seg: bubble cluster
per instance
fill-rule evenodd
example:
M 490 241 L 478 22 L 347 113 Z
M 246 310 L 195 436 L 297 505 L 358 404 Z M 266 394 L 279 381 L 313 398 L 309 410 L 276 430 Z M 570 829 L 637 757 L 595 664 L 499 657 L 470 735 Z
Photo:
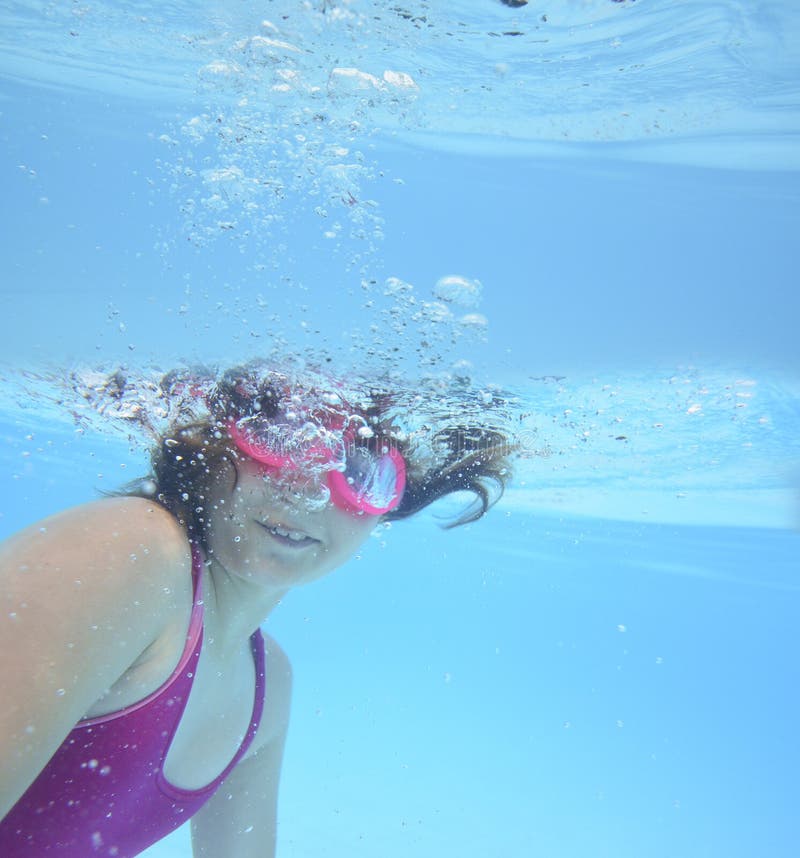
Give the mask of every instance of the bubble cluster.
M 339 65 L 325 47 L 335 39 L 334 31 L 351 32 L 353 15 L 326 15 L 322 21 L 311 9 L 260 22 L 259 31 L 247 36 L 232 35 L 216 41 L 218 55 L 202 64 L 197 73 L 198 96 L 206 107 L 160 138 L 170 151 L 159 163 L 171 193 L 178 196 L 187 238 L 198 246 L 225 235 L 241 242 L 273 238 L 300 216 L 312 211 L 320 220 L 320 232 L 330 238 L 349 237 L 364 242 L 370 248 L 383 237 L 383 223 L 376 203 L 365 190 L 379 173 L 368 153 L 370 140 L 389 115 L 395 116 L 412 107 L 419 88 L 409 71 Z M 330 29 L 329 39 L 318 30 L 320 25 Z

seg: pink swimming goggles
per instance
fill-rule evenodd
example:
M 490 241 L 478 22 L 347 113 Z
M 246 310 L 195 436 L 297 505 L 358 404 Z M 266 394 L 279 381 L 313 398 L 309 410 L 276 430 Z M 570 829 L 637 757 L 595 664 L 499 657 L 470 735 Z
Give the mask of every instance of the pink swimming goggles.
M 269 468 L 284 472 L 304 468 L 317 469 L 324 474 L 332 503 L 342 510 L 356 514 L 382 515 L 397 507 L 401 501 L 406 481 L 406 463 L 395 447 L 368 437 L 366 444 L 357 431 L 338 426 L 322 428 L 309 424 L 299 427 L 295 424 L 275 422 L 259 415 L 228 423 L 228 433 L 239 451 Z

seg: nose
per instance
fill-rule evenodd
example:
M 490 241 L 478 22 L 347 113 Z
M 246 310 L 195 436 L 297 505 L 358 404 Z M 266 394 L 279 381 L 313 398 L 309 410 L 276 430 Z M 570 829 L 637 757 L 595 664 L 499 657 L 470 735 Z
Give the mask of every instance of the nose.
M 325 472 L 309 473 L 300 469 L 275 473 L 271 481 L 282 502 L 287 506 L 298 511 L 313 512 L 324 509 L 330 501 L 330 490 L 327 483 L 327 476 Z

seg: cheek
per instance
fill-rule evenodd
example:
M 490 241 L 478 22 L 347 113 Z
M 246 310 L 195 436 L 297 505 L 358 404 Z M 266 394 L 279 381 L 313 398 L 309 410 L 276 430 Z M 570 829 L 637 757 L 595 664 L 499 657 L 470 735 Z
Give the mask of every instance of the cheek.
M 216 551 L 238 549 L 245 540 L 245 536 L 243 524 L 232 498 L 217 500 L 209 518 L 208 540 L 211 548 Z
M 241 486 L 234 486 L 234 480 L 219 480 L 211 493 L 207 535 L 211 547 L 215 542 L 219 548 L 223 544 L 237 547 L 245 541 L 245 524 L 247 516 L 248 503 L 247 490 L 243 491 Z
M 333 525 L 339 537 L 336 542 L 342 554 L 347 555 L 354 553 L 367 539 L 380 521 L 380 517 L 367 515 L 357 516 L 338 510 L 334 510 L 335 518 Z

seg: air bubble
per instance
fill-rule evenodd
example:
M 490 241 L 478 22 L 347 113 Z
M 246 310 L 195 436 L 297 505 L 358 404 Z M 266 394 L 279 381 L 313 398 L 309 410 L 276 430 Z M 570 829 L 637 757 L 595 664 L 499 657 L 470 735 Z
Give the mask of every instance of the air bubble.
M 471 313 L 460 317 L 459 322 L 463 327 L 479 330 L 487 329 L 489 323 L 488 320 L 484 315 L 476 313 Z
M 482 287 L 480 281 L 471 279 L 458 275 L 448 275 L 439 279 L 434 288 L 434 295 L 441 300 L 462 307 L 476 307 L 480 302 Z

